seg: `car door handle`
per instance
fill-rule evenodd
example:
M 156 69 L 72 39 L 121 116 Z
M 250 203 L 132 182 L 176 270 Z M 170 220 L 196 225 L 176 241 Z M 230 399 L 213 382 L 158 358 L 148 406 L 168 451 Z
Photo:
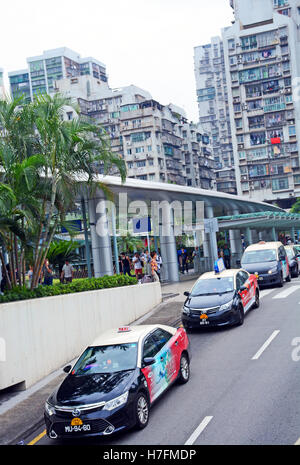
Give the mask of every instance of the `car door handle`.
M 163 355 L 162 357 L 161 355 L 160 360 L 163 361 L 164 359 Z

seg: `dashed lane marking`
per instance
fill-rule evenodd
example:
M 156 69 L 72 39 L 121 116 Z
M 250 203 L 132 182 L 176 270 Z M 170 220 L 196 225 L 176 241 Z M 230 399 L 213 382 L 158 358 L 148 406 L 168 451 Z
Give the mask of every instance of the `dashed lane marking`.
M 283 299 L 287 297 L 296 291 L 300 289 L 300 286 L 292 286 L 282 291 L 274 296 L 273 299 Z
M 210 422 L 212 420 L 213 416 L 208 416 L 204 418 L 204 419 L 192 434 L 186 442 L 185 445 L 193 445 L 198 438 Z
M 252 359 L 253 360 L 257 360 L 271 343 L 276 336 L 280 333 L 280 330 L 275 330 L 265 343 L 263 345 L 254 356 Z

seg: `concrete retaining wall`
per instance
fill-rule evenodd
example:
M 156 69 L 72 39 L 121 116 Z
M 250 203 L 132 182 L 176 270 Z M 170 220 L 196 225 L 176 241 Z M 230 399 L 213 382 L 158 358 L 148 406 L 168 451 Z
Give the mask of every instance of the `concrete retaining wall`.
M 145 284 L 65 295 L 4 304 L 0 304 L 0 339 L 5 342 L 5 362 L 0 356 L 0 390 L 18 383 L 25 382 L 26 389 L 30 386 L 76 357 L 104 330 L 113 327 L 129 324 L 144 315 L 161 302 L 161 288 L 159 283 Z

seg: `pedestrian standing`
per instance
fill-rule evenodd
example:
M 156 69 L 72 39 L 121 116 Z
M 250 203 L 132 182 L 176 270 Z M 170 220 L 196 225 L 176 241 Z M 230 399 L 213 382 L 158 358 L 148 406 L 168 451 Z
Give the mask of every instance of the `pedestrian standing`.
M 28 287 L 30 290 L 32 281 L 33 273 L 33 267 L 31 264 L 29 267 L 29 270 L 27 274 L 28 280 Z
M 230 269 L 231 267 L 231 253 L 229 248 L 227 244 L 225 244 L 224 247 L 223 252 L 224 258 L 224 262 L 226 269 Z
M 62 282 L 71 283 L 72 283 L 74 272 L 72 265 L 70 264 L 68 260 L 66 260 L 62 270 L 61 278 Z
M 151 252 L 151 262 L 150 260 L 151 272 L 152 278 L 154 282 L 159 282 L 159 278 L 157 273 L 158 267 L 156 257 L 157 259 L 157 255 L 156 252 Z
M 142 275 L 142 268 L 143 268 L 141 259 L 139 254 L 136 252 L 132 260 L 132 261 L 134 265 L 135 274 L 137 278 L 138 280 L 139 278 L 139 276 Z
M 186 251 L 183 246 L 181 249 L 181 254 L 180 252 L 179 258 L 181 273 L 184 274 L 185 268 L 186 270 L 187 262 L 187 251 Z
M 52 286 L 53 284 L 53 271 L 48 259 L 46 259 L 44 263 L 43 270 L 43 272 L 42 270 L 44 280 L 43 283 L 44 286 Z
M 123 273 L 124 275 L 128 274 L 127 275 L 132 277 L 131 272 L 131 264 L 130 259 L 128 255 L 122 254 L 122 263 Z
M 160 250 L 158 248 L 158 252 L 156 258 L 158 268 L 156 272 L 158 276 L 160 281 L 161 281 L 161 272 L 162 262 L 162 258 L 160 254 Z
M 144 261 L 145 275 L 150 276 L 152 275 L 151 266 L 150 267 L 151 257 L 148 249 L 144 252 L 143 261 Z
M 200 252 L 199 247 L 196 246 L 193 252 L 192 257 L 194 265 L 194 272 L 197 274 L 201 273 L 200 272 Z

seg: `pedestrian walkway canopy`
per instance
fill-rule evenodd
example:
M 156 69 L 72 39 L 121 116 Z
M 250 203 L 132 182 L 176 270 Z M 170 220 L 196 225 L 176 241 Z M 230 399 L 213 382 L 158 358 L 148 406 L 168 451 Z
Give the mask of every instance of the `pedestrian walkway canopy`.
M 295 214 L 283 212 L 269 211 L 261 212 L 219 217 L 218 219 L 219 228 L 225 230 L 241 229 L 248 228 L 258 230 L 264 230 L 274 228 L 279 231 L 290 231 L 291 229 L 300 230 L 300 214 Z

